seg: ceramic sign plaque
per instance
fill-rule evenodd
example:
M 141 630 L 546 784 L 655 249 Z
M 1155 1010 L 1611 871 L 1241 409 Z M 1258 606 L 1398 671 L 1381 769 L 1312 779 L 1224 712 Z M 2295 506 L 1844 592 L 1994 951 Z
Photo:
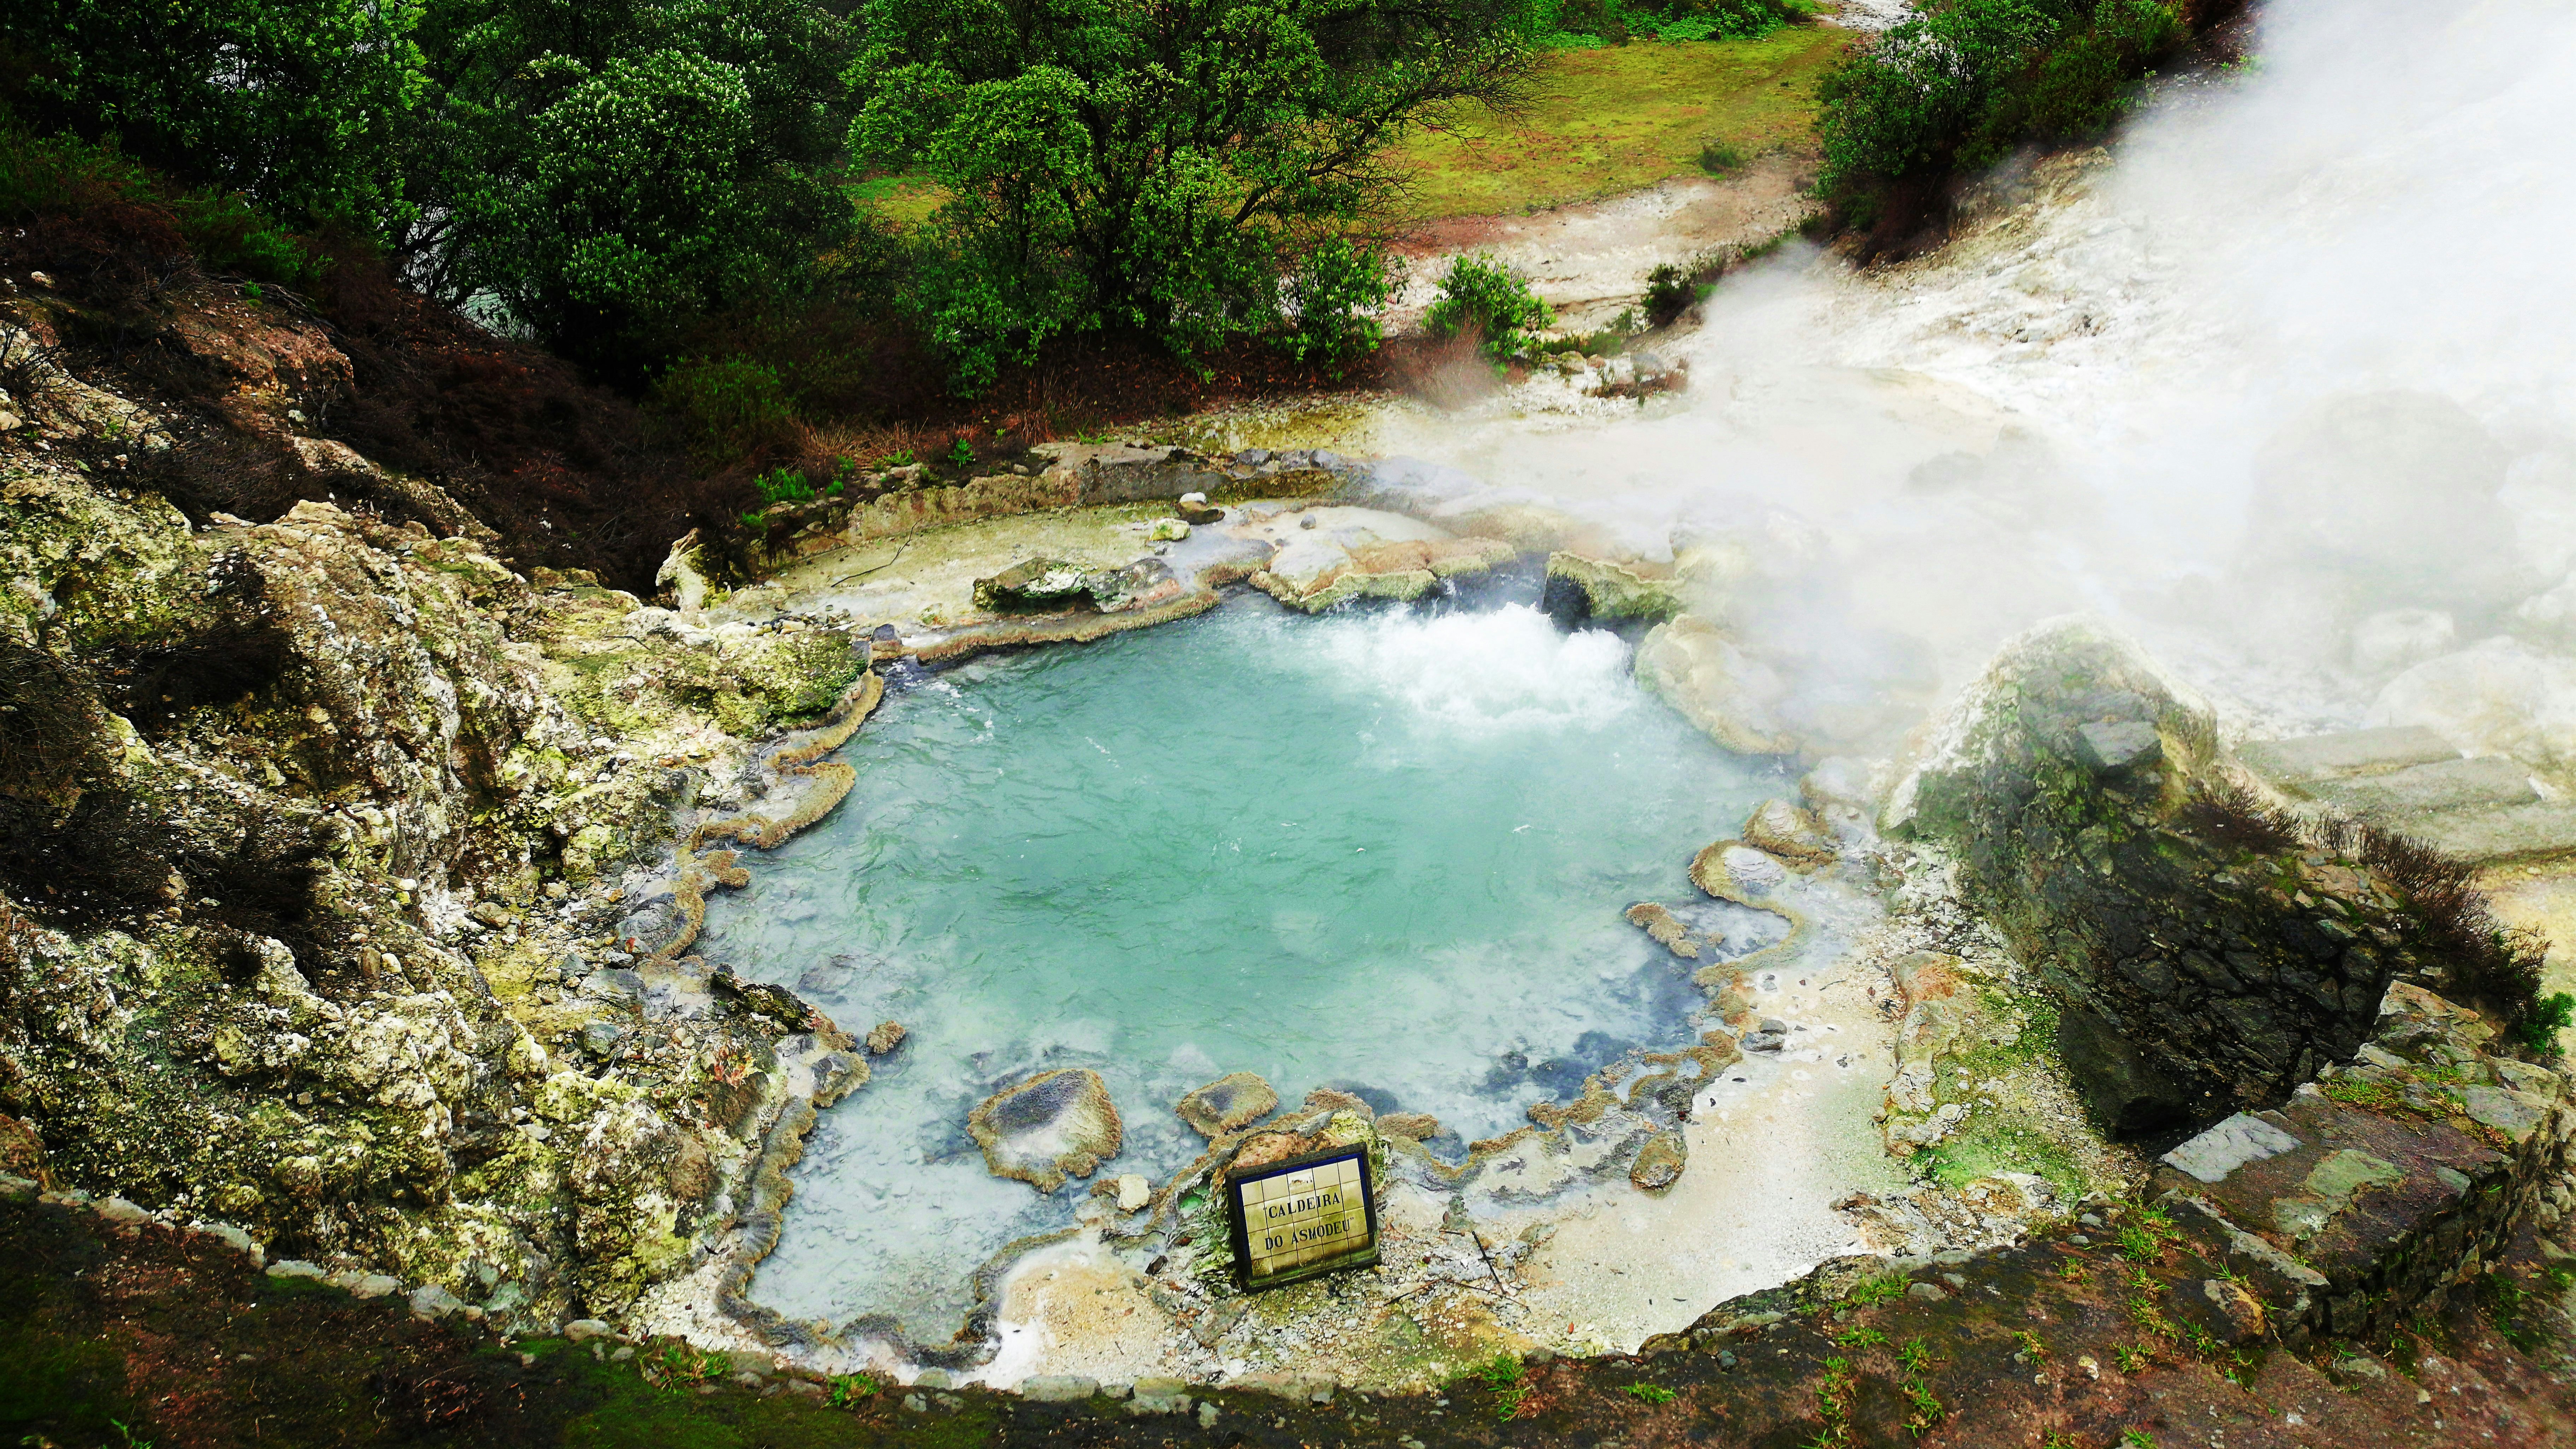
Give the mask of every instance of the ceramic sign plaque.
M 1365 1147 L 1353 1147 L 1299 1159 L 1266 1165 L 1237 1174 L 1229 1181 L 1234 1252 L 1246 1290 L 1273 1287 L 1345 1268 L 1372 1265 L 1378 1261 L 1375 1208 Z

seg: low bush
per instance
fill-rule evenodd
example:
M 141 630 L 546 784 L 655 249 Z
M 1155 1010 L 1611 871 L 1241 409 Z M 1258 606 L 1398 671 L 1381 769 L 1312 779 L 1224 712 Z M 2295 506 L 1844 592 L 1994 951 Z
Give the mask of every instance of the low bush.
M 1353 360 L 1377 349 L 1384 337 L 1376 313 L 1385 306 L 1400 281 L 1400 272 L 1383 251 L 1336 237 L 1316 248 L 1287 280 L 1289 330 L 1281 336 L 1280 345 L 1301 361 L 1316 360 L 1337 376 Z
M 2123 113 L 2139 79 L 2187 40 L 2196 21 L 2172 0 L 1956 0 L 1900 23 L 1854 54 L 1819 87 L 1819 133 L 1825 157 L 1819 183 L 1841 227 L 1872 232 L 1870 250 L 1893 244 L 1915 224 L 1944 177 L 1988 166 L 2027 140 L 2061 141 L 2099 134 Z M 2216 6 L 2192 11 L 2215 18 Z
M 1436 338 L 1470 337 L 1487 357 L 1498 360 L 1525 354 L 1537 344 L 1536 333 L 1554 324 L 1552 310 L 1533 293 L 1526 278 L 1518 270 L 1484 255 L 1457 257 L 1440 279 L 1438 296 L 1425 315 L 1425 329 Z
M 650 402 L 674 441 L 702 463 L 718 464 L 793 443 L 799 421 L 792 397 L 777 369 L 756 359 L 738 356 L 688 359 L 671 369 L 654 386 Z
M 1604 45 L 1624 45 L 1637 38 L 1673 43 L 1757 38 L 1810 18 L 1815 8 L 1803 0 L 1539 0 L 1531 6 L 1528 23 L 1534 44 L 1549 49 L 1595 48 Z

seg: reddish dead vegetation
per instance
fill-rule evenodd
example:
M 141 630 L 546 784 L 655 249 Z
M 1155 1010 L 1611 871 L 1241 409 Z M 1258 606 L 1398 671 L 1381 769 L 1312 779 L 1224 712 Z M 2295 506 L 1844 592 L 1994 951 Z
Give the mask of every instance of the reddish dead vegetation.
M 739 477 L 700 474 L 675 452 L 655 445 L 642 412 L 631 400 L 586 382 L 572 365 L 528 343 L 497 337 L 426 297 L 394 285 L 379 261 L 345 255 L 325 275 L 316 300 L 355 370 L 351 402 L 330 420 L 329 433 L 374 461 L 433 481 L 494 530 L 519 567 L 591 568 L 610 585 L 647 593 L 672 540 L 698 526 L 723 526 L 745 503 L 750 492 Z

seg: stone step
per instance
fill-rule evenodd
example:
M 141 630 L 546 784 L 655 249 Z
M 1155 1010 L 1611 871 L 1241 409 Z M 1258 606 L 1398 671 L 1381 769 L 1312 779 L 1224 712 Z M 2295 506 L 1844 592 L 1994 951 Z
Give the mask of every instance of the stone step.
M 2459 751 L 2440 735 L 2422 726 L 2376 728 L 2249 743 L 2238 752 L 2254 770 L 2279 783 L 2323 780 L 2382 773 L 2459 758 Z
M 2380 774 L 2306 782 L 2297 787 L 2305 793 L 2368 819 L 2531 804 L 2541 800 L 2527 768 L 2514 760 L 2496 757 L 2454 758 Z
M 2454 812 L 2385 822 L 2393 829 L 2420 840 L 2462 861 L 2485 863 L 2540 858 L 2576 852 L 2576 803 L 2543 803 L 2484 810 Z

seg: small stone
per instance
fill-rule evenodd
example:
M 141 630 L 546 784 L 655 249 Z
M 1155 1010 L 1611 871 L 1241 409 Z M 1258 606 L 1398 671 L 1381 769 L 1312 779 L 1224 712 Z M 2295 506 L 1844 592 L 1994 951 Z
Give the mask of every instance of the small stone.
M 1124 1174 L 1116 1180 L 1116 1200 L 1119 1211 L 1131 1213 L 1141 1210 L 1149 1204 L 1152 1196 L 1151 1185 L 1144 1176 L 1137 1174 Z
M 432 1320 L 462 1313 L 467 1306 L 446 1288 L 432 1284 L 416 1289 L 410 1296 L 411 1308 L 416 1317 Z
M 896 1021 L 888 1020 L 875 1025 L 866 1035 L 863 1044 L 870 1055 L 884 1055 L 893 1051 L 906 1037 L 906 1029 Z
M 380 1298 L 397 1292 L 400 1286 L 399 1281 L 390 1276 L 382 1274 L 369 1274 L 359 1277 L 350 1290 L 354 1296 L 364 1299 Z
M 921 1389 L 936 1390 L 945 1390 L 954 1387 L 953 1377 L 945 1369 L 929 1368 L 921 1371 L 914 1380 L 914 1387 Z
M 1019 1387 L 1020 1395 L 1033 1402 L 1054 1403 L 1076 1402 L 1089 1399 L 1099 1392 L 1099 1384 L 1091 1378 L 1073 1375 L 1040 1375 L 1023 1380 Z
M 1163 1414 L 1186 1412 L 1190 1406 L 1186 1383 L 1178 1378 L 1163 1376 L 1139 1378 L 1135 1383 L 1127 1411 L 1132 1415 Z
M 576 1345 L 593 1339 L 607 1336 L 612 1330 L 605 1321 L 596 1319 L 578 1319 L 565 1323 L 563 1330 L 565 1338 Z
M 1191 524 L 1178 517 L 1155 519 L 1149 527 L 1146 535 L 1149 541 L 1162 542 L 1173 542 L 1184 541 L 1191 535 Z
M 1789 1029 L 1785 1023 L 1775 1019 L 1763 1019 L 1758 1022 L 1755 1030 L 1744 1035 L 1737 1045 L 1746 1052 L 1777 1053 L 1783 1049 Z
M 580 1032 L 581 1045 L 586 1052 L 595 1057 L 604 1058 L 613 1055 L 628 1034 L 624 1027 L 613 1021 L 595 1021 L 585 1025 Z
M 1219 1417 L 1220 1411 L 1216 1403 L 1212 1401 L 1202 1401 L 1197 1408 L 1197 1419 L 1203 1429 L 1212 1429 Z
M 1925 1282 L 1916 1282 L 1909 1285 L 1906 1291 L 1907 1298 L 1928 1302 L 1944 1302 L 1950 1295 L 1936 1284 Z

